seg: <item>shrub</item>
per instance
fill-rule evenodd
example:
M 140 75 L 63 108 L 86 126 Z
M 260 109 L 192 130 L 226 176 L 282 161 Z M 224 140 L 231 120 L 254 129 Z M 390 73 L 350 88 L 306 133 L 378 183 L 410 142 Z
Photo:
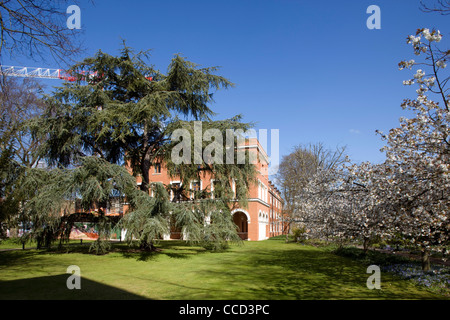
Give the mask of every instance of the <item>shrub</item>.
M 294 238 L 295 241 L 299 243 L 303 243 L 306 239 L 306 229 L 303 225 L 302 227 L 294 227 L 292 230 L 292 234 Z

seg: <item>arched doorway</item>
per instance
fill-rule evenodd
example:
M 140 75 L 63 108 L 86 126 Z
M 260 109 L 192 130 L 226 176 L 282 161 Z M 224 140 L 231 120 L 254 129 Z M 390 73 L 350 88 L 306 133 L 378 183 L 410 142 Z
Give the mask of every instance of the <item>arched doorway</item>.
M 248 219 L 246 214 L 240 211 L 238 211 L 233 214 L 233 219 L 234 223 L 238 226 L 238 234 L 242 240 L 247 240 L 248 238 Z

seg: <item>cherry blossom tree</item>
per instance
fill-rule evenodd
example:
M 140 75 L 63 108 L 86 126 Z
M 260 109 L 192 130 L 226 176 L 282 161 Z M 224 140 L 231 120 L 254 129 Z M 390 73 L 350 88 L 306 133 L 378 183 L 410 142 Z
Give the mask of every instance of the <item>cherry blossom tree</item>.
M 369 163 L 364 163 L 360 165 L 350 164 L 345 162 L 332 170 L 320 171 L 310 180 L 305 192 L 305 200 L 302 204 L 304 222 L 312 236 L 335 241 L 342 245 L 349 241 L 363 241 L 364 251 L 368 251 L 369 241 L 380 235 L 384 222 L 378 206 L 377 198 L 373 197 L 374 191 L 381 175 L 374 175 L 373 165 Z M 383 172 L 380 165 L 378 172 Z M 372 182 L 369 178 L 375 179 Z
M 439 49 L 438 44 L 442 38 L 440 31 L 423 28 L 407 38 L 407 43 L 412 45 L 415 55 L 421 58 L 420 62 L 412 59 L 398 63 L 400 70 L 417 68 L 412 78 L 403 82 L 407 86 L 417 85 L 416 98 L 403 100 L 402 107 L 411 114 L 411 118 L 402 117 L 398 128 L 391 129 L 388 134 L 378 132 L 387 145 L 382 149 L 386 155 L 386 161 L 381 164 L 367 163 L 348 165 L 333 171 L 319 172 L 309 181 L 305 198 L 302 206 L 304 221 L 309 229 L 313 230 L 316 236 L 339 239 L 362 239 L 366 250 L 370 239 L 376 237 L 391 239 L 400 236 L 422 252 L 422 269 L 427 272 L 430 267 L 430 251 L 443 249 L 449 244 L 450 228 L 449 206 L 450 176 L 449 90 L 447 86 L 449 78 L 446 68 L 450 52 Z
M 276 178 L 276 180 L 283 190 L 285 203 L 284 207 L 284 211 L 287 217 L 286 220 L 289 225 L 294 222 L 299 222 L 310 227 L 310 230 L 317 231 L 317 227 L 312 228 L 311 224 L 314 219 L 320 217 L 317 215 L 314 217 L 310 215 L 310 211 L 309 202 L 315 202 L 314 198 L 323 194 L 322 187 L 327 188 L 321 184 L 326 183 L 325 177 L 332 176 L 332 172 L 339 166 L 346 161 L 345 152 L 345 147 L 337 147 L 334 150 L 328 149 L 321 143 L 316 143 L 307 145 L 299 145 L 294 147 L 291 153 L 283 157 Z M 315 192 L 309 192 L 306 187 L 312 181 L 317 183 Z
M 411 111 L 414 116 L 410 118 L 401 117 L 400 122 L 400 127 L 392 129 L 386 135 L 380 133 L 387 144 L 383 149 L 386 154 L 387 175 L 385 183 L 390 192 L 390 198 L 383 201 L 395 206 L 396 210 L 390 212 L 395 215 L 396 226 L 411 242 L 421 249 L 422 255 L 423 271 L 429 270 L 429 255 L 431 249 L 438 249 L 448 245 L 450 232 L 449 205 L 450 175 L 450 137 L 449 125 L 450 121 L 448 83 L 449 77 L 445 70 L 450 54 L 450 50 L 442 51 L 437 45 L 443 37 L 439 31 L 423 28 L 417 30 L 415 35 L 410 35 L 406 41 L 413 46 L 415 55 L 422 58 L 420 62 L 413 60 L 399 62 L 399 69 L 407 69 L 418 68 L 411 79 L 404 81 L 407 86 L 415 85 L 419 87 L 416 91 L 417 95 L 416 99 L 405 99 L 401 108 Z

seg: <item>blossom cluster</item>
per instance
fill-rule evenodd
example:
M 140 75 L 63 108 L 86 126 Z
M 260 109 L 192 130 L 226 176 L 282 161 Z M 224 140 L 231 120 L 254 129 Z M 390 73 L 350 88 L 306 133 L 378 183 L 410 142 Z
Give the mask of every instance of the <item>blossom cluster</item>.
M 426 45 L 428 45 L 433 42 L 440 42 L 442 38 L 442 35 L 441 35 L 439 30 L 433 30 L 431 31 L 427 28 L 417 29 L 416 34 L 417 35 L 409 35 L 407 38 L 407 43 L 412 44 L 416 55 L 420 55 L 422 53 L 426 53 L 429 47 Z M 426 39 L 428 43 L 422 41 L 422 37 Z

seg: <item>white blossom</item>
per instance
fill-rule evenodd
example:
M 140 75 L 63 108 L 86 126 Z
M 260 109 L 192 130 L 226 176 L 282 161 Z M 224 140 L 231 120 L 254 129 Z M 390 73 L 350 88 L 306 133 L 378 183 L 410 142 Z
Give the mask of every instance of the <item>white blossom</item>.
M 425 74 L 423 70 L 422 69 L 418 69 L 416 72 L 416 74 L 414 74 L 414 78 L 416 79 L 420 79 L 425 76 Z
M 420 43 L 421 37 L 419 36 L 416 37 L 412 35 L 410 35 L 409 38 L 408 43 L 413 43 L 411 44 L 416 45 Z
M 414 80 L 406 80 L 402 82 L 404 83 L 402 84 L 406 85 L 410 85 L 414 84 Z
M 444 60 L 440 60 L 436 62 L 436 66 L 443 69 L 444 68 L 446 67 L 446 64 Z

